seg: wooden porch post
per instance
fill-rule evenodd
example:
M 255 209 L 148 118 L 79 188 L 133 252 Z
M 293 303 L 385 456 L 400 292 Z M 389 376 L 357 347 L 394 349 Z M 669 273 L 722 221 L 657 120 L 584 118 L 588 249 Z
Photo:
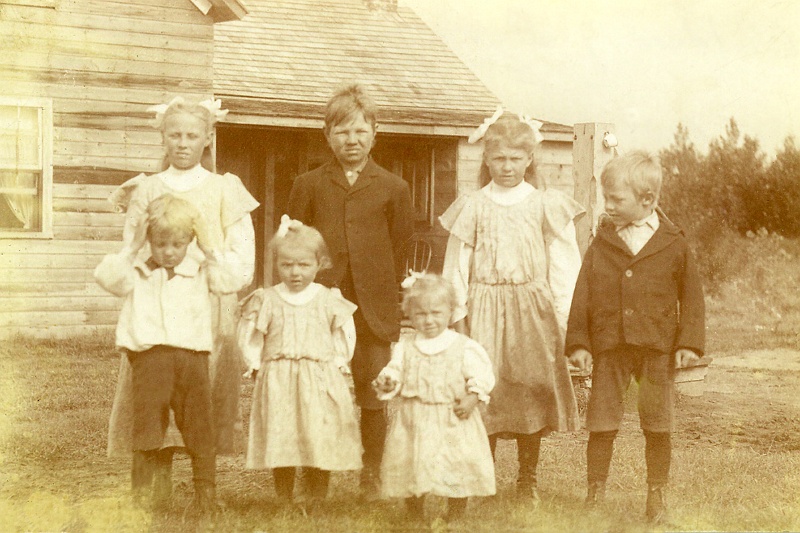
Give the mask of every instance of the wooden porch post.
M 268 142 L 264 165 L 264 195 L 261 201 L 264 210 L 263 215 L 263 224 L 261 230 L 263 232 L 264 240 L 263 254 L 262 258 L 263 262 L 263 272 L 264 288 L 272 286 L 273 282 L 274 265 L 272 253 L 268 248 L 268 244 L 272 237 L 275 230 L 274 226 L 275 172 L 275 153 L 271 142 Z
M 614 125 L 607 123 L 580 123 L 574 125 L 573 162 L 574 198 L 583 205 L 588 215 L 580 219 L 576 225 L 578 243 L 583 256 L 594 234 L 598 218 L 603 210 L 603 199 L 599 181 L 602 170 L 606 163 L 614 157 L 615 151 L 613 147 L 606 148 L 603 143 L 603 138 L 606 133 L 614 133 Z

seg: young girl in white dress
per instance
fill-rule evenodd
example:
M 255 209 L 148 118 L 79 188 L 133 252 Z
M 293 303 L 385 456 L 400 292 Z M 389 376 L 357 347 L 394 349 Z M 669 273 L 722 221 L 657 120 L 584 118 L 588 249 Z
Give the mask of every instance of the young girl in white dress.
M 249 368 L 246 374 L 255 377 L 246 461 L 247 469 L 272 469 L 276 492 L 281 502 L 292 502 L 296 467 L 304 467 L 304 479 L 312 501 L 324 500 L 328 491 L 330 471 L 358 470 L 362 467 L 360 438 L 354 403 L 346 378 L 355 345 L 355 329 L 352 316 L 357 307 L 342 297 L 338 289 L 330 289 L 313 281 L 319 270 L 332 265 L 323 237 L 318 231 L 284 215 L 279 229 L 269 244 L 281 282 L 270 288 L 257 290 L 243 301 L 237 335 L 239 345 Z
M 154 199 L 168 193 L 191 203 L 202 215 L 197 221 L 195 233 L 203 234 L 190 244 L 187 253 L 188 257 L 202 263 L 208 258 L 195 242 L 203 240 L 208 244 L 208 256 L 231 273 L 232 283 L 221 294 L 212 294 L 212 332 L 213 343 L 209 359 L 209 378 L 211 382 L 215 447 L 216 454 L 233 454 L 241 450 L 242 428 L 241 411 L 239 405 L 241 381 L 240 357 L 235 344 L 237 293 L 251 282 L 255 264 L 255 244 L 254 229 L 250 213 L 259 205 L 235 174 L 215 174 L 211 148 L 215 123 L 226 114 L 219 100 L 192 102 L 176 97 L 168 103 L 150 107 L 155 113 L 154 126 L 161 132 L 165 155 L 163 171 L 152 175 L 140 174 L 121 185 L 109 198 L 118 210 L 126 212 L 123 234 L 124 248 L 130 248 L 139 227 L 146 223 L 147 207 Z M 133 443 L 133 394 L 131 365 L 123 354 L 109 426 L 108 453 L 110 457 L 131 455 Z M 159 453 L 155 455 L 153 489 L 156 501 L 167 502 L 171 494 L 171 472 L 173 452 L 185 446 L 171 411 L 170 422 Z M 147 259 L 150 246 L 145 246 L 139 258 Z
M 397 497 L 404 498 L 409 516 L 416 521 L 424 518 L 424 494 L 432 494 L 449 498 L 445 521 L 457 520 L 465 511 L 468 497 L 493 495 L 495 491 L 494 467 L 485 428 L 477 404 L 487 402 L 495 381 L 489 356 L 478 343 L 448 328 L 456 302 L 455 293 L 450 283 L 439 276 L 427 274 L 413 276 L 404 281 L 403 309 L 415 330 L 413 337 L 405 337 L 393 346 L 391 361 L 380 373 L 373 385 L 382 400 L 397 398 L 387 437 L 381 468 L 382 494 L 386 498 Z
M 530 183 L 537 183 L 533 153 L 541 137 L 537 123 L 499 110 L 469 140 L 473 142 L 483 137 L 484 149 L 481 177 L 487 185 L 481 189 L 458 198 L 440 218 L 442 226 L 450 232 L 442 275 L 455 284 L 459 302 L 454 317 L 456 329 L 468 334 L 489 351 L 497 381 L 491 402 L 483 412 L 493 453 L 498 438 L 516 439 L 519 465 L 517 493 L 538 505 L 537 471 L 541 438 L 551 431 L 579 430 L 578 411 L 566 360 L 563 354 L 566 325 L 573 292 L 581 262 L 573 221 L 584 213 L 577 202 L 558 191 L 537 189 Z

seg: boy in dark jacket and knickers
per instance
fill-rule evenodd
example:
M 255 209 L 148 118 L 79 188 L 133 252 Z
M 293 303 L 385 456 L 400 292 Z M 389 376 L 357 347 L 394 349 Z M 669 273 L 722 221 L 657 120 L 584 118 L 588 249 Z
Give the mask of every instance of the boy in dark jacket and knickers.
M 623 416 L 623 396 L 633 375 L 639 384 L 638 406 L 640 421 L 646 440 L 645 450 L 648 490 L 646 513 L 648 520 L 658 522 L 663 519 L 666 508 L 664 493 L 670 467 L 675 388 L 674 369 L 693 365 L 704 353 L 704 304 L 702 287 L 685 235 L 656 208 L 662 177 L 659 161 L 645 152 L 635 151 L 612 160 L 603 170 L 601 180 L 607 216 L 602 219 L 595 238 L 586 252 L 574 294 L 568 325 L 565 353 L 572 364 L 583 370 L 593 369 L 593 386 L 587 413 L 587 427 L 590 433 L 587 449 L 588 504 L 595 504 L 603 499 L 615 438 Z

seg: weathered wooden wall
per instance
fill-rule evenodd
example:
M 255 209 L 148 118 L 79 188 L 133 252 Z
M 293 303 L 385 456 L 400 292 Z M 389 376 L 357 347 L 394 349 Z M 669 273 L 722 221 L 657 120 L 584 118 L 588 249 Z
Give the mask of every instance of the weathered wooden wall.
M 152 115 L 146 111 L 149 106 L 167 101 L 178 94 L 194 99 L 212 95 L 213 23 L 188 0 L 165 2 L 161 0 L 0 0 L 0 69 L 4 96 L 52 98 L 53 106 L 53 170 L 54 238 L 50 240 L 27 238 L 0 240 L 0 338 L 19 332 L 51 335 L 69 334 L 99 326 L 107 327 L 116 323 L 118 300 L 104 293 L 92 280 L 92 270 L 104 254 L 120 247 L 122 215 L 112 212 L 106 198 L 114 186 L 138 173 L 159 170 L 163 153 L 160 136 L 148 123 Z
M 544 141 L 536 148 L 534 161 L 537 167 L 537 175 L 544 178 L 547 187 L 557 189 L 572 197 L 574 192 L 574 183 L 572 163 L 572 143 L 566 142 Z M 457 173 L 458 193 L 460 195 L 480 188 L 480 170 L 483 153 L 483 147 L 481 143 L 469 144 L 466 139 L 460 139 L 458 146 L 458 169 Z

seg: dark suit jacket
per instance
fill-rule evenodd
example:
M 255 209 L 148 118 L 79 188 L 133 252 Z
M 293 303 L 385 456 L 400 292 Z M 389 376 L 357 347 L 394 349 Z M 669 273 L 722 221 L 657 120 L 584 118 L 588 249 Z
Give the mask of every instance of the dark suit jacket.
M 413 232 L 414 217 L 409 189 L 405 181 L 382 168 L 370 159 L 351 188 L 341 167 L 335 160 L 295 179 L 288 203 L 288 216 L 318 229 L 325 239 L 334 263 L 333 269 L 319 272 L 318 281 L 328 286 L 340 286 L 348 269 L 351 270 L 359 308 L 370 328 L 378 337 L 387 341 L 396 341 L 399 335 L 399 281 L 404 277 L 405 247 Z
M 705 312 L 702 285 L 686 240 L 681 230 L 659 212 L 660 227 L 635 257 L 616 232 L 614 224 L 608 219 L 601 223 L 596 237 L 587 250 L 576 285 L 568 325 L 565 354 L 569 355 L 578 348 L 585 348 L 594 355 L 625 344 L 655 349 L 663 353 L 671 353 L 681 348 L 689 348 L 701 356 L 704 350 L 705 330 L 704 320 Z

